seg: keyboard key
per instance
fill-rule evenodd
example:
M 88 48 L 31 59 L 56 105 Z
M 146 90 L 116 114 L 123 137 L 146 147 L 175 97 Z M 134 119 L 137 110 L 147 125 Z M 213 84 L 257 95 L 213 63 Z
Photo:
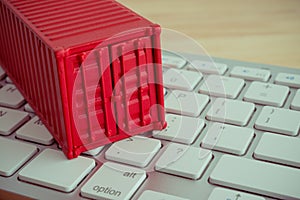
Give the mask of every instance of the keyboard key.
M 282 86 L 273 84 L 258 82 L 252 82 L 246 93 L 244 97 L 244 100 L 255 103 L 280 107 L 283 106 L 284 103 L 289 93 L 289 88 L 285 86 Z
M 6 74 L 2 67 L 1 66 L 0 64 L 0 80 L 2 80 L 6 75 Z
M 100 168 L 82 188 L 81 191 L 81 195 L 88 198 L 99 199 L 125 200 L 130 199 L 131 197 L 140 186 L 146 178 L 146 174 L 143 170 L 123 165 L 115 163 L 105 162 Z
M 28 113 L 16 110 L 0 107 L 0 135 L 9 135 L 30 118 Z
M 167 126 L 166 128 L 160 131 L 153 131 L 153 137 L 161 139 L 163 139 L 186 144 L 191 144 L 196 138 L 204 127 L 205 124 L 203 119 L 190 117 L 171 114 L 167 114 L 166 116 Z
M 300 192 L 299 188 L 300 182 L 300 173 L 299 169 L 264 162 L 250 159 L 227 155 L 223 155 L 214 169 L 209 179 L 211 183 L 228 187 L 234 188 L 259 194 L 281 199 L 300 199 Z
M 24 110 L 28 112 L 34 113 L 34 111 L 31 106 L 27 103 L 26 103 L 24 107 Z
M 276 77 L 275 79 L 275 83 L 278 84 L 284 85 L 292 87 L 300 88 L 300 75 L 296 74 L 283 73 L 279 73 Z
M 193 179 L 198 179 L 203 173 L 212 158 L 212 151 L 204 149 L 186 145 L 174 143 L 170 143 L 166 148 L 165 152 L 164 152 L 155 165 L 155 170 L 159 171 L 180 176 Z
M 269 80 L 271 74 L 269 70 L 254 68 L 245 67 L 241 66 L 235 66 L 230 73 L 230 76 L 236 77 L 248 80 L 255 81 L 263 81 L 265 82 Z
M 300 112 L 281 108 L 277 108 L 268 106 L 264 106 L 258 118 L 255 123 L 255 128 L 266 131 L 274 132 L 289 135 L 297 135 L 300 125 Z
M 277 163 L 285 164 L 297 167 L 300 167 L 300 158 L 299 154 L 300 150 L 300 138 L 285 136 L 272 133 L 264 133 L 257 147 L 254 152 L 254 157 L 260 159 L 265 160 Z
M 208 103 L 210 98 L 206 95 L 201 94 L 193 92 L 189 92 L 177 90 L 173 90 L 167 98 L 165 102 L 165 107 L 167 112 L 195 117 L 200 115 L 200 114 Z
M 176 68 L 180 69 L 184 67 L 186 63 L 186 60 L 178 56 L 174 55 L 175 56 L 170 55 L 162 54 L 162 63 L 164 67 L 169 67 Z
M 236 98 L 241 91 L 245 84 L 244 80 L 237 78 L 227 77 L 216 75 L 209 75 L 200 88 L 200 93 L 209 94 L 207 95 L 213 96 L 231 98 Z
M 0 175 L 5 176 L 10 176 L 13 174 L 27 161 L 37 152 L 37 147 L 33 145 L 29 144 L 0 137 L 0 161 L 1 159 L 0 166 Z
M 16 137 L 22 139 L 27 140 L 38 143 L 48 145 L 52 144 L 54 142 L 54 138 L 53 137 L 48 130 L 43 124 L 41 120 L 36 116 L 33 118 L 19 129 L 16 132 Z
M 300 111 L 300 89 L 297 90 L 292 102 L 291 103 L 291 107 L 292 109 Z
M 147 190 L 142 193 L 142 195 L 137 199 L 140 200 L 187 200 L 187 199 L 179 197 L 164 193 L 148 190 Z
M 221 98 L 217 98 L 211 107 L 206 116 L 207 119 L 214 121 L 223 122 L 227 123 L 241 126 L 245 126 L 247 124 L 251 117 L 255 109 L 255 105 L 252 103 L 245 102 L 237 100 L 225 99 Z
M 225 124 L 217 123 L 213 123 L 209 128 L 202 142 L 201 146 L 205 148 L 226 152 L 234 154 L 241 155 L 245 154 L 245 153 L 251 142 L 254 136 L 254 132 L 253 129 L 234 126 Z
M 70 160 L 67 159 L 63 153 L 63 152 L 51 149 L 47 149 L 42 152 L 34 159 L 19 172 L 19 178 L 24 181 L 44 186 L 50 188 L 65 192 L 70 192 L 75 189 L 82 180 L 95 166 L 95 161 L 92 159 L 79 156 L 78 158 Z
M 242 192 L 229 189 L 227 189 L 218 187 L 214 189 L 210 195 L 208 200 L 265 200 L 265 198 L 250 194 Z
M 96 156 L 97 155 L 103 150 L 104 146 L 100 146 L 100 147 L 90 150 L 87 151 L 83 153 L 83 154 L 91 156 Z
M 203 75 L 199 72 L 194 72 L 190 71 L 173 69 L 168 69 L 164 75 L 164 86 L 168 88 L 175 89 L 183 90 L 192 91 L 200 81 L 202 79 Z
M 193 63 L 188 65 L 188 69 L 196 71 L 199 71 L 206 74 L 215 74 L 222 75 L 226 72 L 228 68 L 226 64 L 220 63 L 216 63 L 212 61 L 211 62 L 207 61 L 205 61 L 195 60 L 191 62 Z
M 139 167 L 143 167 L 147 166 L 152 159 L 154 157 L 161 147 L 161 143 L 160 140 L 158 140 L 150 138 L 138 136 L 134 136 L 114 143 L 111 146 L 105 153 L 105 155 L 106 159 L 123 163 L 133 165 Z
M 24 98 L 14 85 L 10 84 L 7 84 L 1 88 L 0 91 L 0 105 L 12 108 L 17 108 L 21 106 L 21 105 L 25 103 L 25 99 Z

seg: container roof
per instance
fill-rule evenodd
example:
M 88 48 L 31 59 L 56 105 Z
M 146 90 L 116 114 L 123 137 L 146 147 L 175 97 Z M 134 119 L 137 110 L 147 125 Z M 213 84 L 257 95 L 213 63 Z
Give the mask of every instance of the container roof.
M 114 0 L 86 0 L 82 1 L 74 0 L 49 0 L 45 1 L 35 0 L 5 0 L 4 2 L 8 3 L 15 13 L 17 13 L 20 17 L 28 26 L 32 30 L 45 42 L 51 47 L 56 50 L 65 50 L 88 44 L 97 44 L 104 40 L 122 32 L 141 27 L 149 27 L 152 23 Z

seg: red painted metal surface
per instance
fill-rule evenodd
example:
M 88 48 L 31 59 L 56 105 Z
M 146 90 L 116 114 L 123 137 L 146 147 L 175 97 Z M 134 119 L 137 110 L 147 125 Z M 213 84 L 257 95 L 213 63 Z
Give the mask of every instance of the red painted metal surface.
M 62 1 L 58 0 L 39 1 L 35 0 L 0 0 L 0 7 L 0 63 L 10 77 L 60 145 L 68 158 L 74 158 L 84 151 L 143 132 L 165 127 L 160 42 L 160 27 L 154 24 L 113 0 L 87 0 L 83 1 L 71 0 Z

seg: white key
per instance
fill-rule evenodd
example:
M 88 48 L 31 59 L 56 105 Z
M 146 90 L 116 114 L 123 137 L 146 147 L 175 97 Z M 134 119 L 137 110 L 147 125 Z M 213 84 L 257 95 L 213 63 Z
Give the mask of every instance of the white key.
M 8 83 L 12 84 L 14 82 L 8 77 L 6 77 L 5 81 Z
M 176 68 L 180 69 L 184 67 L 186 63 L 186 60 L 180 57 L 175 55 L 173 57 L 172 55 L 162 54 L 162 62 L 163 66 L 168 67 Z
M 207 119 L 214 121 L 223 122 L 241 126 L 245 126 L 247 124 L 251 117 L 255 109 L 255 105 L 253 103 L 245 102 L 237 100 L 225 99 L 221 98 L 217 98 L 211 107 L 206 116 Z
M 177 90 L 173 90 L 167 98 L 165 102 L 165 107 L 167 112 L 175 113 L 177 114 L 190 116 L 195 117 L 200 115 L 200 114 L 208 103 L 210 98 L 206 95 L 201 94 L 193 92 L 189 92 Z
M 28 113 L 16 110 L 0 107 L 0 134 L 3 135 L 8 135 L 10 134 L 29 119 L 29 115 Z
M 62 152 L 55 150 L 51 149 L 47 149 L 42 152 L 20 171 L 19 176 L 21 180 L 40 185 L 61 191 L 66 192 L 70 192 L 75 189 L 82 180 L 95 166 L 95 161 L 92 159 L 80 156 L 76 159 L 68 160 Z
M 272 197 L 282 199 L 300 199 L 300 192 L 299 188 L 300 182 L 300 170 L 295 168 L 288 167 L 245 158 L 235 156 L 225 155 L 221 157 L 221 158 L 214 169 L 209 179 L 211 183 L 224 186 L 238 189 L 247 191 Z
M 297 90 L 292 102 L 291 103 L 291 107 L 292 109 L 300 111 L 300 89 Z
M 300 75 L 298 74 L 279 73 L 276 77 L 275 79 L 275 83 L 278 84 L 284 85 L 292 87 L 300 88 Z
M 37 147 L 33 145 L 24 143 L 14 140 L 7 139 L 3 137 L 0 137 L 0 161 L 1 159 L 0 166 L 0 175 L 5 176 L 10 176 L 14 173 L 27 161 L 37 152 Z
M 19 129 L 16 132 L 16 136 L 21 139 L 27 140 L 42 144 L 49 145 L 53 143 L 54 142 L 54 138 L 53 137 L 48 130 L 44 125 L 40 119 L 36 116 L 33 118 Z
M 196 86 L 202 78 L 204 76 L 199 72 L 194 72 L 190 71 L 173 69 L 168 69 L 164 75 L 164 86 L 168 88 L 174 89 L 178 89 L 183 90 L 192 91 Z
M 289 93 L 289 88 L 285 86 L 282 86 L 273 84 L 258 82 L 252 82 L 246 93 L 244 97 L 244 100 L 251 102 L 260 104 L 269 105 L 280 107 L 283 106 L 284 103 Z
M 31 106 L 27 103 L 26 105 L 25 103 L 24 109 L 25 111 L 34 113 L 34 111 Z
M 5 86 L 0 89 L 0 105 L 3 106 L 14 108 L 18 108 L 19 107 L 26 102 L 24 98 L 14 85 L 10 84 L 6 84 Z
M 207 94 L 211 96 L 223 97 L 230 98 L 236 98 L 244 86 L 245 83 L 244 80 L 237 78 L 229 77 L 225 77 L 217 75 L 209 75 L 202 85 L 201 86 L 199 91 L 202 93 Z
M 268 106 L 264 106 L 258 118 L 255 123 L 255 128 L 266 131 L 274 132 L 289 135 L 297 135 L 300 125 L 300 112 L 281 108 L 277 108 Z
M 186 144 L 191 144 L 196 138 L 200 133 L 204 126 L 205 124 L 203 119 L 190 117 L 171 114 L 167 114 L 166 116 L 167 126 L 164 130 L 158 131 L 153 131 L 153 137 L 161 139 L 163 139 Z
M 254 132 L 253 129 L 240 127 L 218 123 L 213 123 L 209 128 L 202 142 L 202 147 L 215 150 L 222 151 L 234 154 L 241 155 L 245 154 L 246 151 L 248 147 L 254 136 Z
M 81 195 L 88 198 L 99 199 L 125 200 L 129 199 L 135 192 L 146 178 L 146 174 L 143 170 L 111 162 L 105 162 L 101 167 L 81 189 Z
M 187 200 L 187 199 L 179 197 L 164 193 L 154 191 L 150 190 L 147 190 L 142 193 L 142 195 L 137 199 L 140 200 Z
M 109 149 L 105 152 L 105 155 L 106 159 L 132 165 L 139 167 L 143 167 L 147 166 L 152 159 L 154 157 L 161 147 L 161 143 L 160 140 L 153 139 L 145 137 L 137 136 L 135 136 L 130 138 L 126 139 L 113 143 Z
M 247 80 L 256 81 L 264 81 L 264 82 L 268 81 L 271 74 L 269 70 L 254 68 L 245 67 L 241 66 L 235 66 L 230 73 L 230 76 L 242 78 Z
M 83 154 L 92 156 L 96 156 L 97 155 L 103 150 L 104 146 L 100 146 L 100 147 L 90 150 L 89 150 L 85 152 L 83 152 Z
M 6 75 L 6 74 L 2 67 L 1 66 L 0 64 L 0 80 L 2 80 Z
M 293 166 L 298 167 L 300 168 L 300 158 L 299 154 L 300 150 L 300 138 L 285 136 L 272 133 L 264 133 L 257 147 L 254 152 L 254 157 L 260 159 L 270 161 L 278 163 L 285 164 Z
M 227 189 L 218 187 L 214 189 L 210 195 L 208 200 L 265 200 L 265 198 L 250 194 L 238 191 Z
M 226 72 L 228 68 L 226 64 L 220 63 L 218 63 L 211 61 L 212 62 L 206 61 L 195 60 L 191 62 L 192 63 L 188 65 L 188 69 L 196 71 L 199 71 L 206 74 L 217 74 L 222 75 Z
M 203 173 L 212 158 L 212 151 L 196 147 L 175 143 L 170 143 L 166 148 L 165 152 L 161 156 L 157 162 L 155 166 L 155 170 L 189 178 L 194 179 L 198 179 Z

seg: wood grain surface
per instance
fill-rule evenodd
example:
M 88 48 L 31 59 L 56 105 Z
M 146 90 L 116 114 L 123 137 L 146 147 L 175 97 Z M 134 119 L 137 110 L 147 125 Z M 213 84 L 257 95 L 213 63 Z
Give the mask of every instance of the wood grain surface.
M 300 68 L 300 0 L 229 0 L 223 1 L 209 0 L 190 0 L 186 1 L 180 0 L 119 0 L 119 1 L 152 21 L 159 24 L 163 27 L 173 29 L 188 35 L 198 42 L 206 49 L 209 54 L 213 56 L 253 62 Z

